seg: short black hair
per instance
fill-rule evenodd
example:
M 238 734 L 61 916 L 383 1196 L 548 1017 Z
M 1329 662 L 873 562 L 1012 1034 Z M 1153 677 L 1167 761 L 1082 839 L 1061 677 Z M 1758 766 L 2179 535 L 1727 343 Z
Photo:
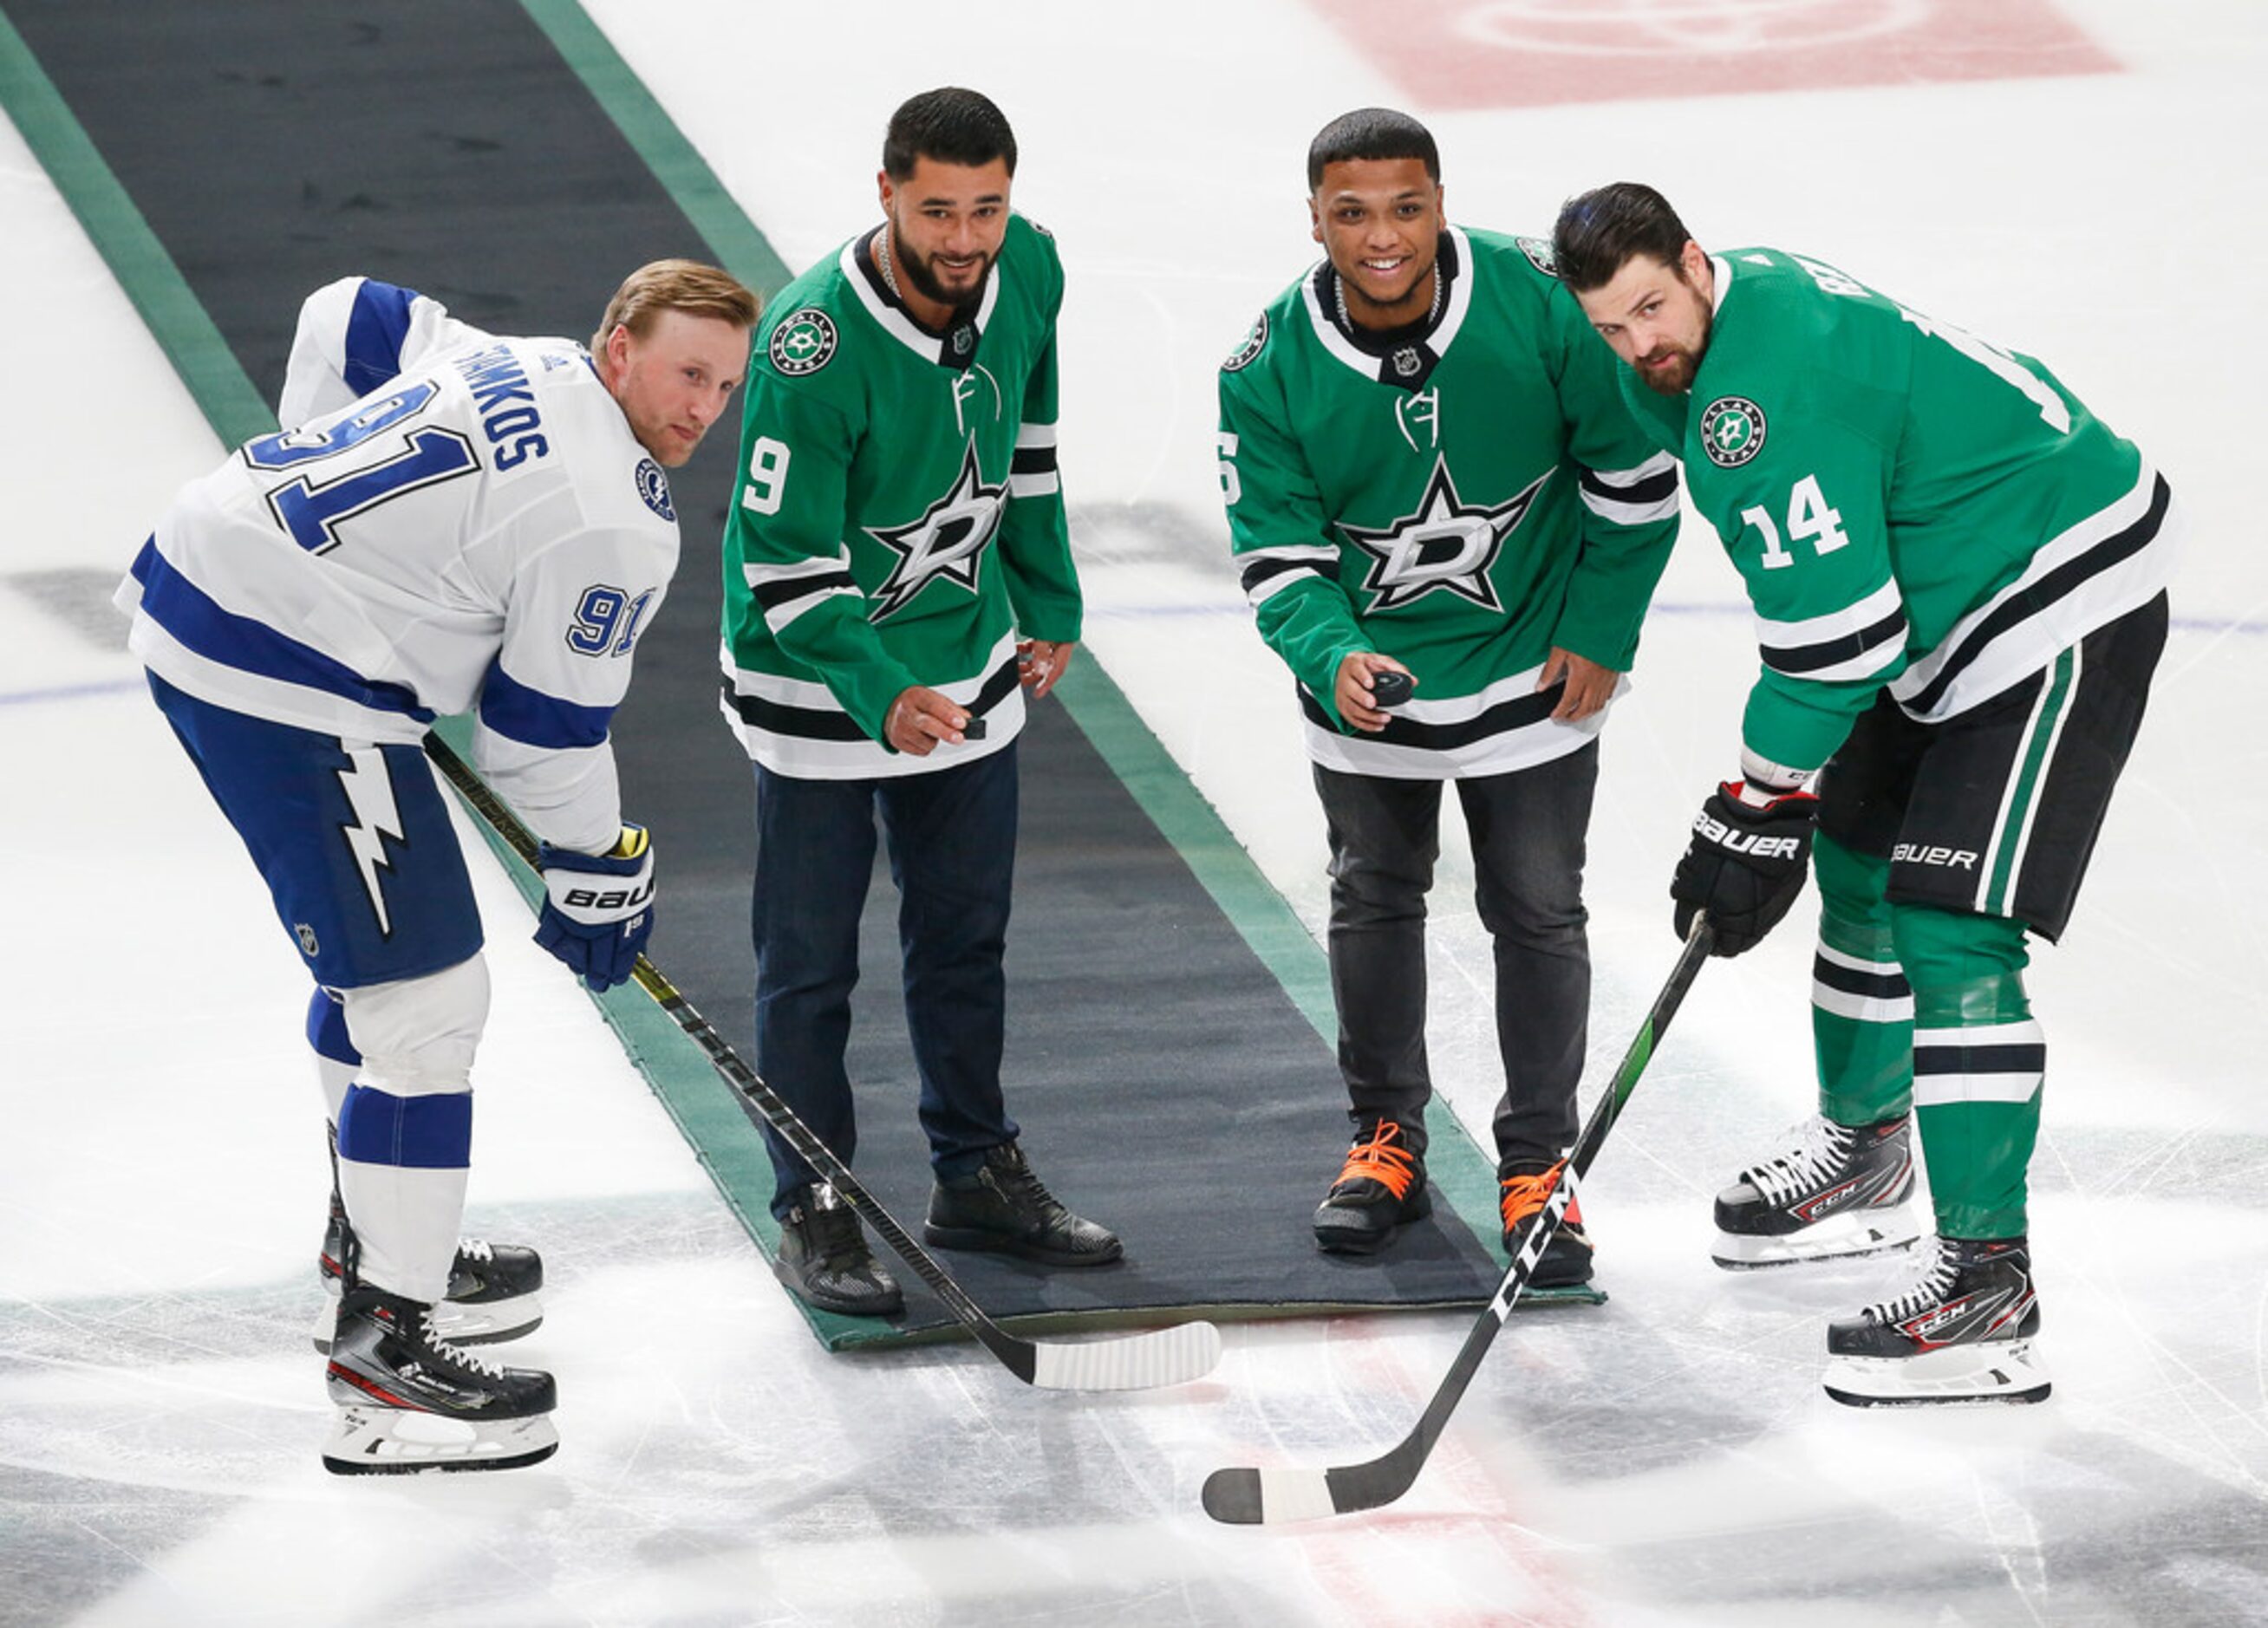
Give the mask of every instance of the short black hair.
M 1368 107 L 1351 111 L 1331 121 L 1314 138 L 1307 155 L 1307 180 L 1311 195 L 1320 188 L 1325 166 L 1335 162 L 1417 158 L 1422 160 L 1429 180 L 1440 184 L 1440 166 L 1436 142 L 1428 129 L 1412 116 L 1391 108 Z
M 975 168 L 1002 158 L 1012 178 L 1017 165 L 1017 144 L 1006 118 L 990 99 L 974 90 L 948 86 L 917 93 L 901 105 L 891 117 L 882 150 L 882 169 L 893 181 L 902 181 L 910 176 L 919 158 Z
M 1581 194 L 1565 202 L 1555 224 L 1552 248 L 1558 276 L 1572 291 L 1587 292 L 1610 283 L 1630 260 L 1644 254 L 1675 269 L 1691 236 L 1668 202 L 1654 188 L 1637 182 L 1616 182 Z

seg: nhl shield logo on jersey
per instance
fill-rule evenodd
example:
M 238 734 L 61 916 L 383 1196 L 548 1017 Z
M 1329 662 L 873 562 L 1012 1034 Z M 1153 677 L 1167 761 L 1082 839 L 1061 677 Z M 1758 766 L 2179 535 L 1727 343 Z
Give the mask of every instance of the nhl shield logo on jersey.
M 639 497 L 648 508 L 664 519 L 673 523 L 676 520 L 666 476 L 659 465 L 652 459 L 642 459 L 634 472 L 634 479 Z
M 1700 439 L 1705 454 L 1718 466 L 1729 468 L 1746 464 L 1760 452 L 1766 437 L 1766 421 L 1761 409 L 1749 399 L 1727 395 L 1712 401 L 1705 410 L 1700 422 Z
M 1239 372 L 1257 357 L 1265 346 L 1269 331 L 1268 315 L 1263 312 L 1259 316 L 1238 347 L 1221 365 L 1221 372 Z
M 836 328 L 826 313 L 815 307 L 804 307 L 792 313 L 774 329 L 769 346 L 770 360 L 781 373 L 792 377 L 806 376 L 824 366 L 835 353 L 837 342 Z

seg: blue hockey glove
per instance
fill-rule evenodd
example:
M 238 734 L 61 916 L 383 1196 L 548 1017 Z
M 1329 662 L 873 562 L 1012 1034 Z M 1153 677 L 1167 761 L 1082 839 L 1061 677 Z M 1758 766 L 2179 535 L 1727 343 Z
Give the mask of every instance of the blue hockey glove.
M 604 991 L 627 980 L 652 929 L 654 889 L 652 851 L 644 828 L 627 824 L 614 851 L 595 856 L 542 844 L 538 858 L 548 895 L 540 915 L 534 942 L 565 963 L 593 991 Z
M 1778 792 L 1726 782 L 1706 800 L 1693 826 L 1688 851 L 1676 867 L 1670 891 L 1675 905 L 1674 924 L 1681 939 L 1688 932 L 1696 909 L 1705 911 L 1716 932 L 1712 954 L 1733 957 L 1754 947 L 1784 917 L 1801 890 L 1807 870 L 1817 798 L 1805 791 Z

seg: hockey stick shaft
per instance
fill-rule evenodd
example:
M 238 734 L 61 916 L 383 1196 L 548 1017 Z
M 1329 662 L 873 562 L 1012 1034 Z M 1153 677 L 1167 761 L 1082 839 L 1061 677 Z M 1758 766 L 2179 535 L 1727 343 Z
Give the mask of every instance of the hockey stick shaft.
M 1510 1267 L 1462 1344 L 1442 1382 L 1410 1433 L 1389 1452 L 1368 1462 L 1326 1470 L 1225 1468 L 1210 1475 L 1202 1492 L 1204 1508 L 1215 1520 L 1236 1524 L 1274 1523 L 1379 1507 L 1399 1498 L 1412 1485 L 1511 1311 L 1653 1055 L 1653 1050 L 1708 954 L 1714 936 L 1705 915 L 1697 912 L 1680 954 L 1610 1081 L 1585 1123 L 1571 1153 L 1556 1168 L 1537 1207 L 1522 1219 L 1512 1241 Z
M 776 1093 L 642 953 L 635 962 L 632 977 L 696 1045 L 724 1079 L 760 1114 L 806 1163 L 843 1197 L 987 1350 L 1024 1382 L 1051 1388 L 1134 1389 L 1181 1382 L 1210 1370 L 1219 1355 L 1219 1333 L 1209 1322 L 1192 1322 L 1150 1334 L 1071 1346 L 1042 1345 L 1011 1334 L 994 1322 Z M 532 869 L 537 866 L 538 847 L 533 834 L 448 744 L 429 732 L 424 741 L 426 755 L 474 809 Z

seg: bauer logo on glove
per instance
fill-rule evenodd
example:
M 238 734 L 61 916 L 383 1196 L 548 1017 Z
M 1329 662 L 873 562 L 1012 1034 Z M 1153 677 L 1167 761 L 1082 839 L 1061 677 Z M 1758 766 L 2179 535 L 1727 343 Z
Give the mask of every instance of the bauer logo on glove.
M 595 856 L 542 844 L 538 854 L 547 893 L 534 938 L 537 944 L 561 960 L 593 991 L 603 991 L 628 979 L 652 932 L 654 885 L 652 851 L 644 828 L 626 825 L 614 851 Z
M 1771 836 L 1757 832 L 1738 829 L 1716 818 L 1705 808 L 1697 816 L 1692 829 L 1712 843 L 1731 853 L 1743 853 L 1759 860 L 1800 859 L 1808 845 L 1808 837 Z
M 1673 924 L 1681 939 L 1687 933 L 1697 909 L 1706 914 L 1716 933 L 1712 954 L 1732 957 L 1755 946 L 1786 914 L 1804 884 L 1817 798 L 1804 791 L 1777 792 L 1733 781 L 1721 784 L 1694 820 L 1689 849 L 1676 868 L 1670 891 L 1676 906 Z

